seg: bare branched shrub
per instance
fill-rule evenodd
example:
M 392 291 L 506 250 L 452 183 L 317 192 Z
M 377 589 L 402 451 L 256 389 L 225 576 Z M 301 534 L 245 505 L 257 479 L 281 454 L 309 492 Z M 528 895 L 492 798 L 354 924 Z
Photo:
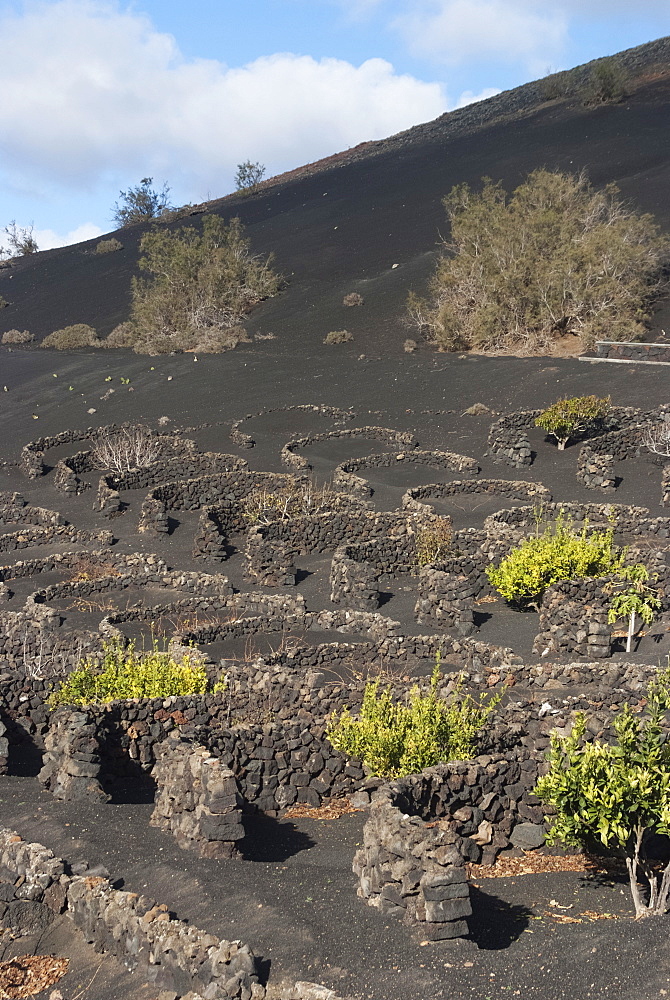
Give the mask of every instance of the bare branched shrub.
M 435 563 L 446 556 L 451 546 L 453 538 L 453 527 L 450 517 L 436 517 L 431 523 L 419 529 L 416 534 L 416 549 L 418 565 L 421 567 Z
M 121 474 L 149 466 L 156 461 L 160 453 L 160 447 L 156 438 L 149 429 L 141 425 L 120 428 L 120 430 L 100 435 L 92 447 L 92 458 L 97 468 Z
M 666 268 L 670 257 L 670 241 L 660 233 L 651 216 L 640 214 L 621 200 L 614 184 L 594 191 L 583 173 L 578 176 L 538 169 L 509 196 L 499 184 L 485 178 L 482 191 L 476 194 L 465 184 L 456 185 L 443 201 L 451 226 L 451 239 L 443 242 L 443 254 L 430 285 L 430 298 L 425 302 L 413 294 L 408 302 L 409 320 L 421 329 L 441 351 L 469 349 L 527 352 L 546 349 L 557 337 L 575 333 L 588 348 L 598 339 L 635 340 L 643 335 L 650 305 L 667 284 Z
M 35 336 L 27 330 L 20 331 L 17 329 L 13 329 L 5 332 L 2 336 L 2 344 L 21 344 L 35 341 Z
M 0 257 L 10 257 L 26 256 L 31 254 L 37 252 L 39 248 L 36 240 L 33 235 L 34 229 L 33 225 L 26 227 L 17 226 L 16 221 L 12 220 L 2 231 L 7 243 L 6 247 L 0 246 Z
M 330 331 L 323 340 L 323 343 L 327 345 L 335 345 L 353 341 L 353 334 L 346 330 L 340 330 L 338 331 Z
M 327 484 L 319 488 L 310 483 L 287 484 L 287 485 L 275 490 L 256 489 L 249 492 L 242 501 L 245 516 L 250 524 L 268 524 L 274 521 L 286 520 L 303 515 L 314 515 L 335 508 L 342 497 Z
M 653 424 L 647 425 L 644 430 L 642 441 L 643 445 L 650 451 L 655 454 L 665 457 L 670 457 L 670 414 L 665 414 L 660 422 Z
M 345 295 L 343 299 L 343 306 L 350 307 L 361 306 L 364 304 L 364 300 L 363 296 L 356 292 L 352 292 Z
M 69 579 L 69 582 L 80 582 L 98 580 L 108 577 L 120 577 L 120 573 L 116 566 L 112 563 L 98 562 L 93 559 L 83 556 L 75 562 L 71 568 L 72 574 Z

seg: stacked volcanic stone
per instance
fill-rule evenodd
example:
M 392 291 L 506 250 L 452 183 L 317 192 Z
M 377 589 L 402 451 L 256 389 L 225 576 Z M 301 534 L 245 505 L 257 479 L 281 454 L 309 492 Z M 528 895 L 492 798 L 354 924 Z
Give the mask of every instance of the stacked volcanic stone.
M 410 433 L 377 426 L 356 427 L 309 435 L 289 441 L 283 447 L 281 451 L 281 459 L 283 464 L 297 471 L 304 471 L 312 468 L 306 458 L 296 452 L 312 444 L 321 441 L 350 438 L 367 438 L 381 441 L 391 446 L 409 450 L 418 448 L 418 440 Z
M 548 588 L 543 595 L 540 610 L 540 630 L 534 640 L 533 651 L 542 656 L 550 655 L 557 656 L 581 655 L 596 659 L 605 658 L 611 656 L 612 628 L 608 621 L 608 612 L 611 599 L 606 592 L 607 578 L 562 581 Z
M 331 592 L 330 599 L 332 603 L 342 605 L 347 608 L 367 612 L 373 611 L 381 604 L 381 596 L 379 586 L 379 573 L 371 563 L 360 560 L 360 546 L 342 546 L 335 551 L 331 566 L 330 578 Z
M 260 585 L 267 586 L 293 586 L 296 582 L 296 567 L 294 561 L 295 555 L 290 546 L 268 536 L 270 526 L 258 526 L 250 529 L 247 536 L 245 553 L 247 564 L 247 578 Z
M 475 630 L 473 604 L 475 589 L 465 576 L 445 572 L 432 564 L 421 568 L 418 588 L 419 596 L 415 606 L 415 616 L 418 624 L 433 623 L 442 627 L 455 629 L 458 635 L 465 636 L 471 635 Z
M 17 835 L 8 830 L 0 830 L 0 925 L 20 934 L 27 934 L 44 931 L 65 908 L 66 892 L 70 879 L 65 873 L 65 864 L 42 845 L 26 843 Z
M 666 506 L 670 506 L 670 465 L 666 465 L 663 470 L 662 477 L 662 505 Z
M 83 450 L 69 457 L 58 461 L 54 472 L 53 481 L 54 487 L 64 492 L 75 493 L 80 493 L 90 488 L 90 483 L 83 482 L 79 477 L 83 474 L 93 471 L 96 466 L 92 450 Z
M 597 357 L 619 360 L 660 362 L 670 363 L 670 344 L 625 342 L 597 341 L 596 346 Z
M 616 481 L 614 473 L 614 456 L 606 453 L 596 453 L 590 446 L 583 446 L 579 453 L 577 467 L 577 479 L 589 489 L 599 489 L 608 491 L 616 489 Z
M 542 413 L 541 409 L 526 411 L 520 411 L 501 417 L 491 425 L 488 438 L 489 449 L 486 454 L 494 461 L 518 468 L 532 465 L 532 454 L 527 434 L 527 430 L 535 425 L 535 419 Z
M 238 856 L 237 842 L 245 836 L 242 821 L 242 799 L 233 773 L 204 748 L 171 740 L 156 749 L 156 764 L 152 773 L 157 786 L 155 805 L 150 824 L 171 831 L 181 849 L 195 850 L 202 858 L 232 858 Z
M 69 801 L 94 797 L 106 801 L 110 798 L 103 790 L 100 782 L 102 767 L 100 735 L 94 716 L 89 712 L 64 708 L 53 712 L 45 741 L 44 763 L 38 777 L 41 782 L 55 798 Z
M 195 558 L 217 562 L 224 561 L 228 558 L 227 538 L 234 532 L 242 530 L 246 525 L 242 517 L 239 504 L 232 502 L 205 507 L 200 515 L 194 539 L 192 553 Z
M 4 721 L 1 712 L 0 714 L 0 774 L 5 774 L 8 772 L 9 756 L 9 742 L 7 732 L 7 727 Z

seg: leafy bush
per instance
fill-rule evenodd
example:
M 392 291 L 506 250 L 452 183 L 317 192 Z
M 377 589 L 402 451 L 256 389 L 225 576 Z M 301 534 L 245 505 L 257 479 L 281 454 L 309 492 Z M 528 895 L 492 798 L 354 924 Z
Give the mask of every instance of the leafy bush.
M 66 350 L 84 347 L 100 347 L 101 343 L 94 328 L 86 324 L 75 324 L 52 332 L 42 341 L 41 346 L 45 348 L 50 347 L 60 350 Z
M 120 228 L 137 223 L 150 221 L 160 216 L 163 212 L 170 211 L 172 207 L 169 202 L 169 187 L 164 183 L 160 191 L 156 191 L 152 186 L 153 178 L 147 177 L 142 179 L 138 185 L 120 193 L 120 201 L 116 203 L 113 212 L 113 220 Z
M 345 295 L 343 299 L 343 306 L 350 307 L 361 306 L 364 304 L 364 300 L 363 296 L 356 292 L 352 292 Z
M 118 251 L 123 249 L 123 245 L 117 238 L 112 238 L 99 241 L 95 248 L 94 252 L 97 254 L 105 254 Z
M 446 556 L 451 546 L 453 538 L 453 528 L 450 518 L 437 518 L 429 524 L 419 529 L 416 534 L 416 550 L 417 562 L 420 567 L 435 563 Z
M 597 62 L 591 70 L 588 80 L 583 90 L 583 99 L 585 104 L 599 104 L 619 101 L 626 97 L 629 79 L 627 71 L 618 59 L 614 57 L 608 57 Z
M 552 100 L 566 96 L 574 89 L 575 81 L 574 71 L 567 70 L 547 74 L 540 82 L 540 93 L 544 100 Z
M 546 526 L 543 532 L 527 538 L 495 567 L 489 566 L 486 571 L 489 581 L 506 600 L 516 603 L 538 606 L 544 592 L 551 585 L 562 580 L 597 577 L 619 572 L 623 565 L 624 552 L 613 544 L 613 528 L 602 531 L 590 531 L 587 521 L 579 533 L 573 529 L 572 522 L 560 515 L 554 523 Z
M 2 344 L 21 344 L 31 342 L 35 340 L 35 336 L 27 330 L 20 331 L 17 329 L 13 329 L 5 332 L 2 336 Z
M 420 327 L 438 349 L 449 351 L 467 349 L 531 351 L 548 348 L 557 337 L 576 333 L 588 347 L 597 339 L 630 340 L 641 338 L 649 306 L 667 281 L 664 269 L 669 259 L 670 241 L 660 234 L 651 216 L 638 214 L 618 197 L 618 190 L 612 184 L 600 191 L 592 189 L 584 174 L 575 176 L 538 168 L 509 197 L 500 184 L 485 178 L 482 192 L 476 194 L 465 184 L 455 186 L 444 200 L 452 231 L 430 285 L 430 299 L 425 302 L 412 293 L 408 301 L 409 321 Z
M 543 411 L 535 421 L 535 425 L 540 427 L 557 439 L 558 450 L 564 450 L 568 441 L 578 433 L 582 433 L 596 426 L 599 421 L 606 416 L 610 408 L 610 397 L 599 398 L 594 395 L 580 397 L 566 398 L 559 400 Z
M 220 334 L 220 349 L 230 349 L 233 329 L 239 331 L 240 322 L 254 305 L 278 292 L 282 279 L 271 269 L 272 257 L 263 260 L 251 253 L 239 219 L 232 219 L 227 226 L 219 216 L 204 217 L 202 232 L 191 226 L 172 231 L 156 228 L 142 237 L 140 267 L 150 277 L 133 279 L 131 320 L 137 333 L 134 349 L 137 353 L 160 354 L 194 349 L 211 350 Z
M 117 325 L 101 343 L 101 346 L 107 348 L 133 348 L 138 336 L 134 323 L 127 321 Z
M 380 678 L 366 685 L 362 706 L 358 717 L 353 717 L 347 708 L 331 719 L 326 735 L 337 751 L 362 761 L 372 776 L 397 777 L 419 772 L 442 761 L 470 759 L 476 752 L 476 736 L 499 701 L 499 696 L 481 695 L 477 701 L 468 695 L 462 696 L 460 683 L 448 701 L 439 697 L 437 689 L 440 677 L 440 664 L 438 655 L 428 694 L 422 694 L 418 687 L 413 688 L 406 703 L 394 701 L 390 689 L 380 689 Z
M 137 652 L 132 642 L 125 648 L 121 641 L 112 640 L 104 642 L 102 663 L 93 658 L 84 660 L 79 667 L 71 673 L 49 700 L 51 708 L 61 705 L 86 705 L 94 703 L 107 703 L 118 699 L 166 697 L 206 693 L 208 686 L 205 668 L 199 660 L 185 656 L 182 662 L 176 662 L 168 652 L 159 650 L 157 640 L 149 652 Z
M 353 341 L 353 334 L 346 330 L 339 330 L 337 331 L 330 331 L 323 340 L 323 343 L 327 345 L 335 345 Z
M 628 628 L 626 652 L 631 651 L 633 637 L 636 631 L 636 620 L 638 616 L 644 624 L 651 624 L 657 611 L 663 606 L 656 589 L 648 585 L 649 573 L 645 566 L 639 565 L 622 567 L 619 578 L 611 583 L 608 589 L 613 596 L 608 612 L 608 623 L 613 624 L 621 618 L 628 618 Z
M 548 773 L 538 781 L 534 793 L 555 810 L 549 841 L 590 848 L 597 841 L 625 856 L 637 919 L 667 912 L 670 883 L 670 862 L 659 875 L 648 861 L 646 848 L 652 834 L 670 834 L 670 741 L 663 727 L 663 715 L 669 704 L 670 671 L 665 671 L 650 687 L 648 693 L 648 714 L 645 720 L 633 714 L 627 704 L 615 717 L 613 724 L 617 739 L 614 744 L 584 740 L 587 721 L 583 713 L 577 713 L 570 737 L 552 735 Z M 647 899 L 643 899 L 639 879 L 641 873 L 647 881 Z
M 245 161 L 245 162 L 238 164 L 235 179 L 235 184 L 238 191 L 252 192 L 262 180 L 265 174 L 266 167 L 258 162 Z

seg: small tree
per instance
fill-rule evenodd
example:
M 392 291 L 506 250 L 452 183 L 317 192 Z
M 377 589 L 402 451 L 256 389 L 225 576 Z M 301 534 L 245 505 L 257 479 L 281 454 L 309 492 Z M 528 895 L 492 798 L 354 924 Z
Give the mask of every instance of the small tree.
M 4 227 L 3 231 L 7 240 L 7 247 L 0 247 L 0 257 L 26 256 L 37 252 L 39 248 L 33 234 L 34 228 L 32 224 L 28 227 L 19 227 L 13 219 L 8 225 Z
M 263 178 L 266 170 L 265 166 L 258 162 L 245 161 L 245 162 L 238 164 L 235 179 L 235 184 L 238 191 L 246 191 L 251 192 L 259 185 Z
M 327 731 L 328 738 L 335 748 L 350 757 L 360 759 L 372 775 L 384 777 L 398 777 L 417 772 L 442 761 L 469 759 L 475 754 L 476 736 L 500 699 L 499 695 L 480 695 L 478 700 L 462 695 L 460 682 L 449 700 L 441 699 L 437 690 L 440 677 L 440 659 L 438 654 L 428 693 L 422 694 L 418 687 L 413 688 L 406 703 L 394 701 L 390 689 L 380 689 L 380 679 L 366 685 L 362 706 L 358 717 L 354 717 L 347 708 L 332 718 Z
M 652 834 L 670 834 L 670 741 L 663 727 L 663 715 L 669 704 L 670 671 L 666 670 L 648 689 L 648 716 L 644 719 L 634 716 L 627 704 L 615 717 L 613 724 L 617 739 L 615 744 L 584 740 L 587 720 L 583 713 L 577 713 L 570 737 L 552 735 L 548 773 L 538 781 L 534 793 L 557 812 L 551 819 L 550 843 L 559 841 L 567 845 L 587 847 L 598 841 L 606 848 L 615 850 L 625 856 L 636 919 L 667 912 L 670 886 L 670 863 L 658 874 L 648 861 L 646 847 Z M 639 882 L 641 873 L 647 882 L 646 900 Z
M 113 221 L 120 227 L 148 221 L 158 217 L 164 212 L 172 210 L 169 198 L 169 187 L 165 182 L 159 192 L 152 187 L 153 178 L 145 177 L 136 186 L 120 192 L 120 199 L 114 206 Z
M 648 586 L 649 572 L 641 563 L 633 566 L 625 566 L 621 568 L 618 579 L 609 586 L 614 595 L 608 613 L 608 623 L 613 624 L 620 618 L 628 618 L 628 626 L 626 652 L 631 653 L 632 639 L 636 632 L 636 618 L 639 617 L 644 624 L 649 624 L 653 621 L 656 612 L 662 605 L 656 589 Z
M 558 450 L 564 450 L 568 441 L 577 434 L 594 428 L 607 414 L 610 408 L 610 397 L 599 398 L 594 395 L 568 398 L 559 400 L 543 411 L 535 421 L 535 425 L 540 427 L 556 438 Z
M 583 93 L 585 104 L 597 104 L 621 101 L 627 94 L 628 80 L 628 73 L 619 60 L 614 57 L 608 57 L 598 61 L 591 71 Z

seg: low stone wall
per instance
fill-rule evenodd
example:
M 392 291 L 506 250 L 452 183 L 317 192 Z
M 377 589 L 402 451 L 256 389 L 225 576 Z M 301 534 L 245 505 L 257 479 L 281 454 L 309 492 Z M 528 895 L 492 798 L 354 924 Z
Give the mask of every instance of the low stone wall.
M 269 408 L 242 417 L 233 422 L 230 433 L 230 437 L 238 447 L 251 448 L 255 446 L 255 441 L 253 437 L 240 429 L 243 424 L 247 421 L 267 415 L 271 413 L 297 412 L 314 413 L 329 417 L 336 423 L 355 418 L 355 412 L 324 404 L 294 404 L 284 406 Z
M 532 792 L 543 766 L 533 755 L 523 750 L 504 755 L 482 756 L 472 761 L 451 762 L 387 784 L 373 782 L 355 798 L 362 804 L 366 797 L 371 803 L 364 830 L 363 847 L 355 855 L 354 870 L 359 880 L 358 895 L 386 914 L 402 917 L 408 925 L 419 925 L 422 937 L 438 940 L 468 935 L 467 918 L 471 912 L 465 865 L 467 861 L 492 863 L 501 851 L 513 848 L 526 851 L 541 848 L 545 839 L 544 811 Z
M 0 775 L 8 773 L 9 757 L 9 739 L 7 726 L 2 712 L 0 712 Z
M 411 433 L 398 431 L 393 429 L 375 426 L 366 426 L 362 427 L 342 429 L 323 433 L 310 435 L 294 439 L 286 443 L 281 450 L 281 459 L 283 464 L 296 471 L 308 471 L 311 467 L 309 462 L 297 452 L 312 444 L 322 441 L 334 439 L 367 438 L 381 441 L 389 446 L 403 450 L 414 449 L 418 448 L 418 441 Z
M 365 496 L 370 496 L 374 492 L 365 479 L 355 473 L 368 468 L 393 468 L 400 464 L 417 464 L 432 468 L 439 468 L 463 473 L 474 477 L 479 471 L 479 466 L 475 459 L 454 453 L 438 451 L 425 451 L 418 448 L 408 452 L 374 454 L 361 458 L 349 460 L 338 465 L 334 471 L 333 480 L 334 485 L 349 492 Z
M 535 419 L 541 414 L 542 410 L 519 411 L 502 416 L 491 425 L 488 437 L 488 450 L 485 454 L 495 462 L 508 465 L 517 468 L 523 468 L 532 464 L 532 454 L 527 434 L 528 430 L 535 426 Z
M 381 603 L 379 584 L 380 573 L 364 556 L 368 555 L 372 542 L 362 545 L 342 546 L 335 551 L 331 565 L 330 578 L 331 593 L 329 598 L 333 604 L 339 604 L 344 607 L 366 612 L 373 612 Z
M 590 446 L 585 446 L 580 449 L 577 465 L 577 480 L 590 489 L 600 489 L 604 491 L 613 491 L 616 487 L 616 480 L 614 472 L 614 455 L 605 453 L 599 455 Z
M 612 627 L 607 620 L 611 597 L 603 590 L 608 578 L 560 582 L 548 588 L 544 593 L 540 607 L 539 631 L 533 643 L 533 651 L 541 656 L 560 656 L 579 655 L 597 659 L 610 657 L 612 647 Z
M 663 506 L 670 506 L 670 463 L 664 467 L 662 475 L 662 499 L 661 501 Z
M 614 360 L 657 362 L 670 363 L 670 343 L 651 343 L 604 341 L 596 341 L 596 357 Z
M 80 530 L 71 525 L 50 525 L 25 528 L 15 532 L 0 534 L 0 553 L 7 552 L 44 545 L 65 543 L 78 545 L 93 544 L 111 546 L 113 542 L 113 536 L 111 532 L 106 530 L 94 531 Z
M 242 801 L 234 775 L 204 748 L 188 746 L 184 743 L 170 741 L 157 748 L 157 760 L 152 774 L 157 786 L 155 806 L 150 823 L 171 833 L 181 848 L 192 850 L 205 858 L 232 858 L 238 856 L 237 842 L 245 836 L 242 821 Z
M 180 480 L 158 486 L 151 490 L 143 503 L 138 528 L 140 532 L 163 534 L 168 532 L 168 510 L 195 510 L 229 501 L 240 501 L 253 489 L 265 489 L 273 491 L 294 487 L 299 480 L 291 474 L 251 472 L 240 471 L 200 477 L 184 481 Z
M 266 990 L 259 984 L 255 957 L 248 946 L 239 941 L 225 941 L 170 916 L 168 907 L 147 896 L 113 889 L 109 879 L 90 870 L 85 864 L 76 866 L 77 874 L 70 874 L 69 866 L 40 844 L 26 842 L 12 830 L 0 830 L 0 916 L 3 924 L 16 932 L 27 933 L 45 930 L 59 914 L 64 912 L 82 932 L 85 938 L 98 951 L 116 956 L 130 969 L 158 989 L 170 990 L 183 997 L 189 990 L 213 1000 L 262 1000 Z
M 430 484 L 412 488 L 403 495 L 402 502 L 403 509 L 423 513 L 431 510 L 431 504 L 424 501 L 444 499 L 453 496 L 472 494 L 491 495 L 511 499 L 522 499 L 535 498 L 544 503 L 550 502 L 552 498 L 550 491 L 540 483 L 525 481 L 517 481 L 484 479 L 476 480 L 456 481 L 444 484 Z
M 58 512 L 39 507 L 30 506 L 22 494 L 15 492 L 8 492 L 0 491 L 0 523 L 15 523 L 27 524 L 45 527 L 64 525 L 68 523 L 63 515 Z
M 433 624 L 439 627 L 454 629 L 459 636 L 469 636 L 475 631 L 474 614 L 474 604 L 475 588 L 466 576 L 445 572 L 432 565 L 422 567 L 419 575 L 418 598 L 415 607 L 415 618 L 419 624 Z
M 204 453 L 194 452 L 189 449 L 185 454 L 160 460 L 144 468 L 131 471 L 122 475 L 106 474 L 100 478 L 97 495 L 97 507 L 106 516 L 113 516 L 121 510 L 123 505 L 121 495 L 123 491 L 154 487 L 161 484 L 182 479 L 188 480 L 204 476 L 246 471 L 249 463 L 237 456 L 210 452 Z

